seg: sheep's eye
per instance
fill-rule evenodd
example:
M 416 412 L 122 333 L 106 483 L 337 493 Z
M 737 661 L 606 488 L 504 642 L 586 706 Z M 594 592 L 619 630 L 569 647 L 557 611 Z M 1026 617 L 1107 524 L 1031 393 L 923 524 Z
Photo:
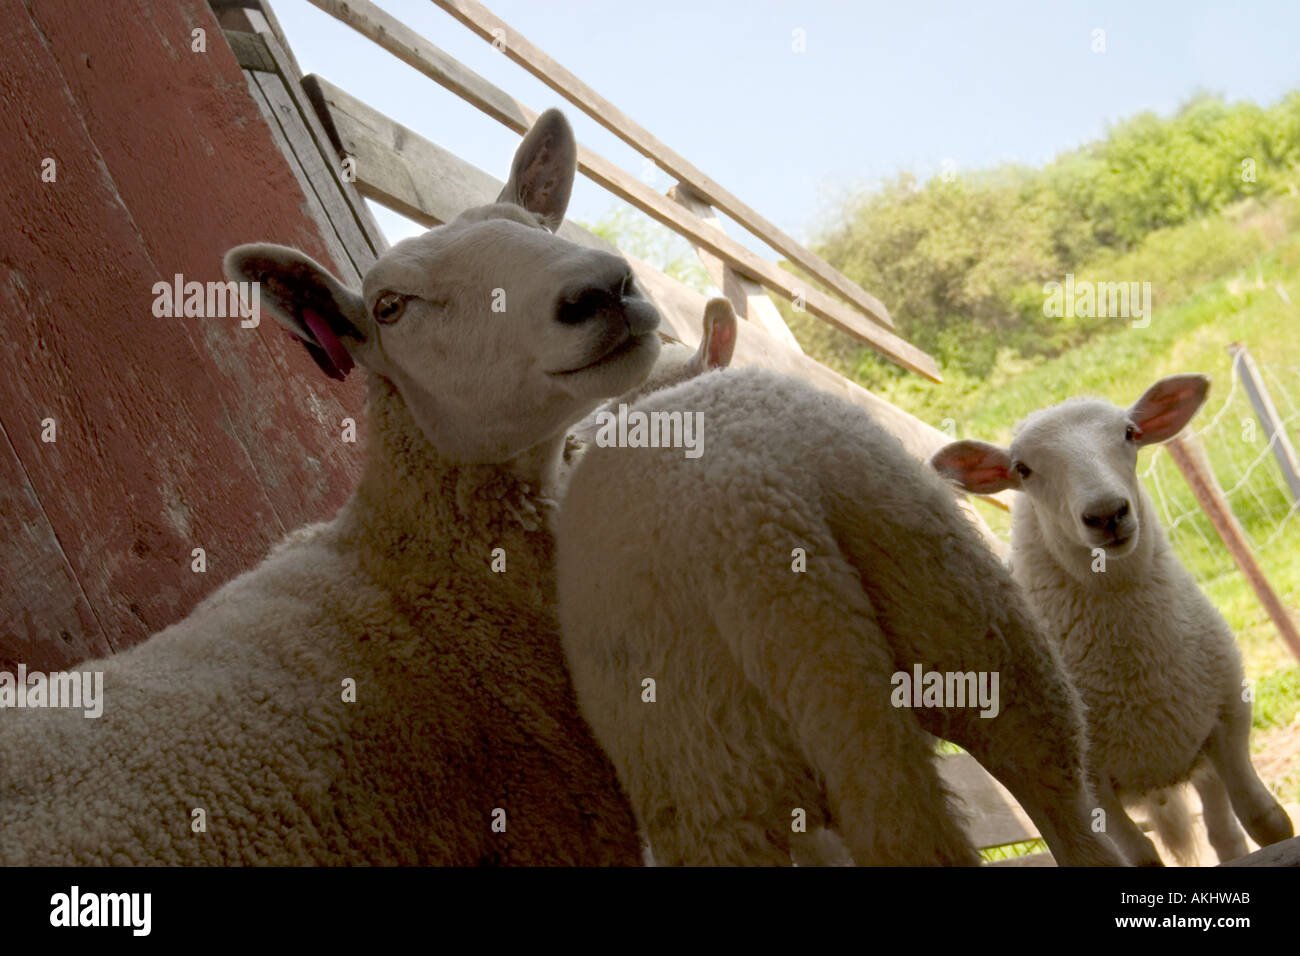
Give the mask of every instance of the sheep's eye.
M 1140 433 L 1136 426 L 1132 424 L 1126 425 L 1125 437 L 1126 441 L 1133 442 L 1139 437 Z
M 1013 471 L 1022 479 L 1027 479 L 1032 474 L 1032 470 L 1022 462 L 1017 461 L 1013 465 Z
M 374 313 L 376 320 L 383 324 L 390 324 L 397 321 L 401 317 L 409 297 L 396 293 L 389 292 L 380 296 L 376 302 L 374 309 Z

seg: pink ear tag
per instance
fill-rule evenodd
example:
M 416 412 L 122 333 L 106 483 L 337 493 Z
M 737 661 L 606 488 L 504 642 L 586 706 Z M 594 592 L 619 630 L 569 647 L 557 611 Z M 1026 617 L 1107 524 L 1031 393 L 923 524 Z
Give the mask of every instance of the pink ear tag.
M 338 372 L 338 379 L 342 379 L 355 367 L 355 363 L 339 339 L 320 316 L 309 308 L 304 308 L 301 313 L 304 323 Z

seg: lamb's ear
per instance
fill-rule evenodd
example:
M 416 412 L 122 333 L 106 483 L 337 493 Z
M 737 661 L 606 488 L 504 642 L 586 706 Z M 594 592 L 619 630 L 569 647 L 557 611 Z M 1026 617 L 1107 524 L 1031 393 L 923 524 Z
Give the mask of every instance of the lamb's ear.
M 238 282 L 256 283 L 257 302 L 266 306 L 276 321 L 301 340 L 311 356 L 328 376 L 342 381 L 354 365 L 351 352 L 365 340 L 364 330 L 367 326 L 363 297 L 344 285 L 322 266 L 298 250 L 273 244 L 258 243 L 234 247 L 224 256 L 223 269 L 228 279 Z
M 946 445 L 932 456 L 930 464 L 940 475 L 955 482 L 964 490 L 971 493 L 988 495 L 1009 489 L 1018 489 L 1021 485 L 1020 477 L 1013 471 L 1010 456 L 1007 450 L 989 443 L 973 440 L 963 440 Z
M 1169 376 L 1160 380 L 1150 387 L 1128 410 L 1129 419 L 1137 429 L 1136 442 L 1141 445 L 1164 442 L 1178 434 L 1199 409 L 1207 396 L 1210 383 L 1208 376 L 1193 373 Z
M 568 206 L 577 166 L 577 145 L 572 129 L 563 114 L 558 109 L 550 109 L 540 115 L 524 138 L 515 155 L 509 178 L 497 200 L 522 206 L 538 217 L 549 230 L 554 231 L 559 228 Z
M 703 335 L 698 349 L 692 360 L 692 371 L 696 374 L 728 366 L 732 359 L 737 337 L 737 319 L 730 301 L 716 296 L 707 302 L 703 319 Z

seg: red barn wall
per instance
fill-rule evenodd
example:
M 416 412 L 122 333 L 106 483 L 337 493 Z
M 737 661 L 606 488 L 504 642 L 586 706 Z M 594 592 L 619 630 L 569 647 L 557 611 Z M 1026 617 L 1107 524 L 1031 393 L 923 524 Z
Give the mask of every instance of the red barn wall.
M 341 419 L 362 420 L 360 383 L 331 383 L 272 320 L 244 330 L 236 318 L 155 318 L 153 284 L 180 274 L 187 280 L 221 280 L 220 258 L 231 245 L 260 239 L 294 245 L 326 264 L 331 262 L 298 185 L 246 88 L 243 76 L 204 0 L 0 0 L 4 24 L 0 32 L 0 350 L 0 670 L 51 669 L 124 648 L 186 615 L 203 596 L 258 561 L 285 530 L 331 515 L 351 491 L 360 469 L 360 446 L 341 442 Z M 192 571 L 192 550 L 205 549 L 207 573 Z M 206 30 L 206 52 L 192 52 L 192 30 Z M 42 161 L 54 159 L 56 182 L 42 182 Z M 56 441 L 42 441 L 43 420 L 54 419 Z

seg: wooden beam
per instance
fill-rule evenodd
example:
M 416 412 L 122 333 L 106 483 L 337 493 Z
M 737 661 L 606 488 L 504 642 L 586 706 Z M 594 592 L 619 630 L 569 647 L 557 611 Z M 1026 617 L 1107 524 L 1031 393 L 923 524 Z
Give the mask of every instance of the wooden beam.
M 629 118 L 611 103 L 538 48 L 476 0 L 432 0 L 435 4 L 485 40 L 495 41 L 508 57 L 574 104 L 637 151 L 653 161 L 675 179 L 685 182 L 708 202 L 882 324 L 893 325 L 882 303 L 840 272 L 800 244 Z
M 301 179 L 305 179 L 304 193 L 314 195 L 327 218 L 317 218 L 324 233 L 334 232 L 360 276 L 389 244 L 351 181 L 344 173 L 330 137 L 319 121 L 315 105 L 309 102 L 294 60 L 269 28 L 255 35 L 229 30 L 224 32 L 259 99 L 268 123 L 279 135 L 277 141 Z
M 286 136 L 280 124 L 275 105 L 271 103 L 259 78 L 264 78 L 275 84 L 281 83 L 277 75 L 248 70 L 245 74 L 251 96 L 258 106 L 276 145 L 284 155 L 285 161 L 293 172 L 304 197 L 306 210 L 318 225 L 323 240 L 342 280 L 348 285 L 359 288 L 365 269 L 359 268 L 349 253 L 347 246 L 333 227 L 332 221 L 300 160 L 298 151 Z
M 732 304 L 736 314 L 742 318 L 760 325 L 777 339 L 797 351 L 803 351 L 784 319 L 761 286 L 736 272 L 733 268 L 705 249 L 695 245 L 695 250 L 708 275 Z M 669 189 L 666 195 L 695 215 L 706 225 L 723 233 L 723 226 L 715 211 L 706 202 L 687 187 L 679 183 Z
M 866 320 L 862 314 L 739 244 L 604 158 L 579 145 L 578 167 L 589 179 L 717 257 L 744 276 L 789 299 L 802 301 L 808 311 L 871 347 L 898 364 L 936 382 L 942 381 L 937 364 L 927 353 L 879 325 L 893 326 L 886 313 L 874 317 L 880 325 Z M 514 131 L 523 134 L 539 114 L 488 83 L 423 38 L 420 34 L 365 0 L 310 0 L 315 6 L 332 15 Z
M 355 160 L 356 186 L 360 194 L 427 227 L 448 222 L 466 209 L 495 199 L 502 183 L 448 151 L 400 125 L 321 78 L 311 74 L 302 82 L 316 108 L 329 110 L 325 125 L 338 148 Z
M 1168 450 L 1213 526 L 1293 655 L 1300 661 L 1300 633 L 1256 561 L 1248 543 L 1209 465 L 1203 446 L 1195 437 L 1177 436 L 1163 446 Z
M 938 759 L 938 769 L 945 784 L 965 805 L 966 818 L 965 829 L 972 842 L 979 848 L 995 847 L 1037 839 L 1039 834 L 1030 818 L 1006 788 L 992 776 L 968 753 L 945 754 Z
M 1270 845 L 1238 859 L 1219 864 L 1222 867 L 1242 867 L 1255 866 L 1278 867 L 1300 867 L 1300 837 L 1293 838 Z

